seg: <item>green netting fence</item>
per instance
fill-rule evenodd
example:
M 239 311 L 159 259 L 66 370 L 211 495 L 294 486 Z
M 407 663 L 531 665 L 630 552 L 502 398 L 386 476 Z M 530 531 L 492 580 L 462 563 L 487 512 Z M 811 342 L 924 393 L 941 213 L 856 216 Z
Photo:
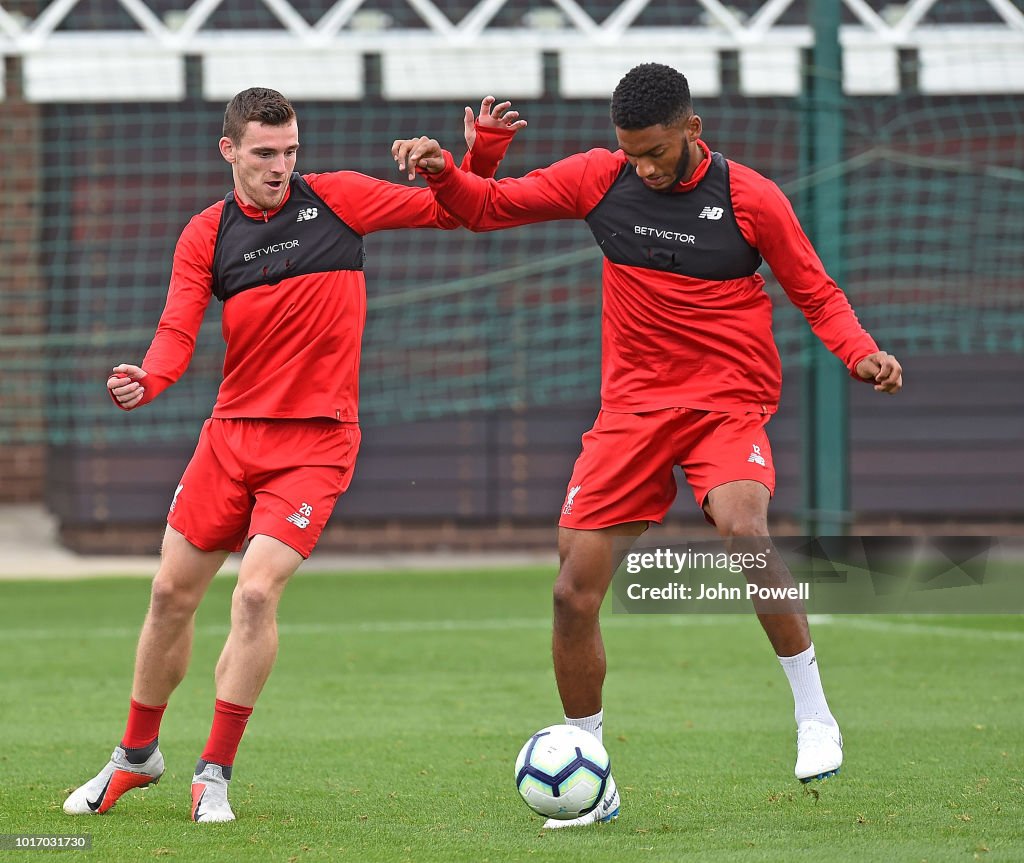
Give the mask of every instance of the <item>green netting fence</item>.
M 162 307 L 174 242 L 187 219 L 230 189 L 230 173 L 216 150 L 223 104 L 190 99 L 178 103 L 49 104 L 4 111 L 10 205 L 0 212 L 0 248 L 7 250 L 0 301 L 0 443 L 192 440 L 214 401 L 223 354 L 217 303 L 212 303 L 191 368 L 179 384 L 147 409 L 128 416 L 112 408 L 103 391 L 106 374 L 115 362 L 141 362 Z M 735 94 L 696 100 L 710 146 L 773 177 L 798 204 L 803 190 L 838 174 L 844 179 L 843 284 L 864 324 L 885 348 L 904 357 L 933 353 L 1024 352 L 1024 96 L 939 97 L 908 93 L 845 100 L 843 160 L 814 175 L 800 174 L 799 140 L 807 106 L 798 98 L 745 98 Z M 596 401 L 599 382 L 600 256 L 584 223 L 559 222 L 482 235 L 465 232 L 397 231 L 367 237 L 368 321 L 363 355 L 361 414 L 366 425 L 505 408 Z M 303 171 L 354 169 L 401 182 L 388 153 L 393 138 L 426 132 L 461 152 L 461 108 L 482 96 L 468 88 L 464 100 L 445 102 L 298 102 Z M 531 125 L 515 141 L 500 174 L 514 176 L 591 146 L 615 146 L 605 100 L 518 100 Z M 776 334 L 785 363 L 800 363 L 805 323 L 764 270 L 776 307 Z

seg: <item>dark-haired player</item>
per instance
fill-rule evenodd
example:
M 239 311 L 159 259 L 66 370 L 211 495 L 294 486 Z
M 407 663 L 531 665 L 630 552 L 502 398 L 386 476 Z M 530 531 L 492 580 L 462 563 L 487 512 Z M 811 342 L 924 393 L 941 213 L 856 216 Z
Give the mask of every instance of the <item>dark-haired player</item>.
M 278 646 L 275 609 L 288 580 L 314 547 L 338 499 L 350 482 L 360 440 L 357 411 L 360 348 L 366 308 L 362 238 L 371 232 L 399 228 L 456 228 L 458 223 L 441 210 L 427 189 L 413 189 L 349 171 L 301 175 L 294 172 L 299 144 L 297 120 L 292 105 L 275 90 L 252 88 L 237 94 L 227 106 L 219 149 L 233 171 L 234 191 L 192 219 L 178 239 L 165 309 L 143 365 L 118 364 L 106 384 L 113 400 L 126 411 L 148 403 L 174 383 L 188 367 L 204 314 L 212 297 L 223 303 L 224 375 L 211 418 L 204 424 L 196 450 L 174 493 L 151 600 L 138 645 L 131 702 L 125 733 L 103 771 L 68 796 L 63 809 L 70 814 L 105 813 L 125 791 L 157 782 L 165 769 L 157 734 L 168 698 L 184 677 L 190 658 L 195 610 L 226 556 L 249 540 L 232 599 L 230 632 L 216 668 L 216 700 L 212 729 L 192 779 L 191 818 L 200 822 L 235 820 L 227 795 L 235 754 L 252 709 L 272 669 Z M 478 118 L 465 109 L 466 168 L 493 175 L 514 131 L 526 124 L 508 104 L 485 98 Z
M 393 153 L 402 170 L 421 169 L 441 204 L 476 232 L 547 220 L 586 219 L 603 253 L 602 408 L 575 464 L 559 522 L 560 569 L 554 588 L 553 664 L 567 722 L 602 736 L 602 687 L 607 664 L 597 614 L 624 551 L 651 522 L 660 522 L 676 495 L 673 466 L 681 465 L 698 504 L 732 550 L 763 550 L 775 473 L 765 428 L 780 400 L 781 364 L 771 331 L 771 303 L 757 271 L 764 259 L 817 335 L 857 379 L 872 382 L 878 392 L 895 393 L 902 387 L 902 367 L 863 330 L 843 293 L 828 276 L 779 187 L 751 169 L 711 151 L 701 138 L 702 121 L 693 111 L 687 80 L 676 69 L 645 63 L 628 72 L 614 90 L 610 112 L 620 150 L 592 149 L 521 177 L 493 182 L 454 171 L 451 156 L 427 137 L 394 142 Z M 805 781 L 838 773 L 842 760 L 842 737 L 824 696 L 803 603 L 753 603 L 792 687 L 798 732 L 797 778 Z M 619 811 L 619 795 L 612 782 L 604 800 L 591 814 L 573 821 L 548 821 L 547 828 L 610 821 Z M 794 582 L 777 554 L 755 577 L 761 586 L 789 586 Z

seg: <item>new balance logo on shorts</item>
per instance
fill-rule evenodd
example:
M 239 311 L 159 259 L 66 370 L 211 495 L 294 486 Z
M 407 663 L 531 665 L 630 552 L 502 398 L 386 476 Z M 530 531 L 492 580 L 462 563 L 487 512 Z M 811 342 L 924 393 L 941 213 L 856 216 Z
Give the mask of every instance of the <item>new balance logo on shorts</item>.
M 313 509 L 309 504 L 303 503 L 298 510 L 287 517 L 286 521 L 291 523 L 302 529 L 307 528 L 310 523 L 310 516 L 312 515 Z
M 723 208 L 706 206 L 702 210 L 698 217 L 699 219 L 716 220 L 720 220 L 724 213 Z
M 571 515 L 573 504 L 576 494 L 580 491 L 582 485 L 578 485 L 569 488 L 565 501 L 562 512 L 563 515 Z
M 761 454 L 761 448 L 756 444 L 752 446 L 752 452 L 746 461 L 758 464 L 763 467 L 767 466 L 764 458 Z
M 172 500 L 170 507 L 170 512 L 174 513 L 175 509 L 177 500 L 179 495 L 183 489 L 183 484 L 179 484 L 176 489 L 174 494 Z
M 296 221 L 304 221 L 316 219 L 318 215 L 318 208 L 314 207 L 309 208 L 304 208 L 299 210 L 298 212 Z

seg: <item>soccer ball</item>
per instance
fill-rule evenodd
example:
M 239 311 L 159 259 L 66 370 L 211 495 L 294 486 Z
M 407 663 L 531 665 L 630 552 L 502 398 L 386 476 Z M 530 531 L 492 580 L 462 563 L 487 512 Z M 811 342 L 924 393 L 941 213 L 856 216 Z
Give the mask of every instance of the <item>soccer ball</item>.
M 610 774 L 610 758 L 602 744 L 594 735 L 577 727 L 566 725 L 555 725 L 540 730 L 527 740 L 519 753 L 515 767 L 515 779 L 517 788 L 524 801 L 533 811 L 543 816 L 560 820 L 572 819 L 590 812 L 602 800 Z

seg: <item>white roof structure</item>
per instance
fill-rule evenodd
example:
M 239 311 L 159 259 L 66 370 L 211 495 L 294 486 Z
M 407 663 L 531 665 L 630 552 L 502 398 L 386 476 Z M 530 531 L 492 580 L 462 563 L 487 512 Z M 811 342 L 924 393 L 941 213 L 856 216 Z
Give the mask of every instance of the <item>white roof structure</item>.
M 338 0 L 314 21 L 297 9 L 300 0 L 248 0 L 263 28 L 219 27 L 217 13 L 228 0 L 196 0 L 183 11 L 157 14 L 157 0 L 91 0 L 90 7 L 110 7 L 110 19 L 132 24 L 121 29 L 99 30 L 68 26 L 82 0 L 52 0 L 34 19 L 8 11 L 0 0 L 0 54 L 22 57 L 24 98 L 38 102 L 97 101 L 176 101 L 185 97 L 185 57 L 201 57 L 203 97 L 220 100 L 255 82 L 283 90 L 293 99 L 354 100 L 365 94 L 364 55 L 380 56 L 381 92 L 388 99 L 449 99 L 486 90 L 518 99 L 540 96 L 544 83 L 544 53 L 557 56 L 559 94 L 565 98 L 605 98 L 621 75 L 637 62 L 656 61 L 674 65 L 688 76 L 695 96 L 715 96 L 721 89 L 721 56 L 724 51 L 737 53 L 739 92 L 749 96 L 796 95 L 801 89 L 801 53 L 814 38 L 809 23 L 781 23 L 803 15 L 801 0 L 752 0 L 756 11 L 747 15 L 719 0 L 673 0 L 674 10 L 686 7 L 695 26 L 642 26 L 643 13 L 664 0 L 604 0 L 599 20 L 583 0 L 540 0 L 511 27 L 502 13 L 514 0 L 479 0 L 467 13 L 451 17 L 443 0 L 390 0 L 403 23 L 366 0 Z M 851 95 L 890 94 L 900 90 L 899 51 L 916 51 L 920 92 L 931 94 L 1024 93 L 1024 17 L 1019 0 L 968 0 L 977 22 L 942 23 L 944 0 L 918 0 L 882 7 L 883 0 L 842 0 L 846 21 L 841 28 L 845 91 Z M 965 0 L 954 0 L 961 14 Z

